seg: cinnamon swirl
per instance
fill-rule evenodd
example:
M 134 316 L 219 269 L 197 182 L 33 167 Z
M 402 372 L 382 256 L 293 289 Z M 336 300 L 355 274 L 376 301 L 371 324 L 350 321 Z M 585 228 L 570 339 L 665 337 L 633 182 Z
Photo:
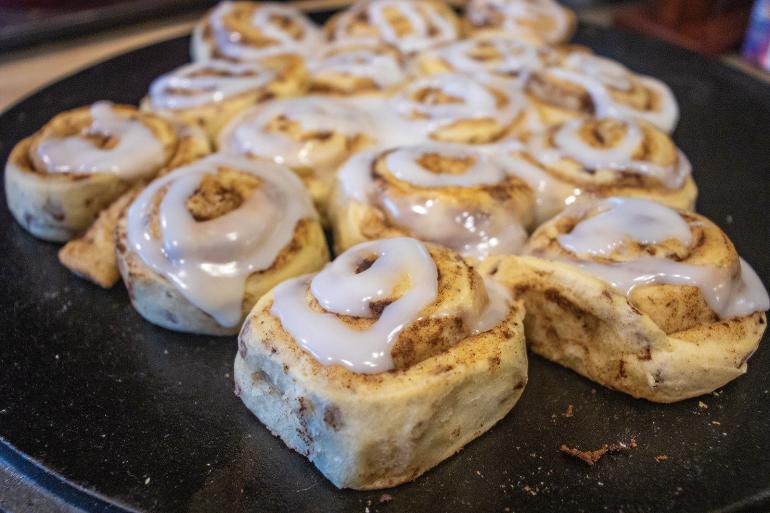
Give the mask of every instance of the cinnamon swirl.
M 222 1 L 215 7 L 196 25 L 192 35 L 192 56 L 195 61 L 203 61 L 213 59 L 256 62 L 270 59 L 276 62 L 283 58 L 293 58 L 297 56 L 311 57 L 321 39 L 320 30 L 298 9 L 276 2 Z
M 120 219 L 118 226 L 118 260 L 120 271 L 136 310 L 150 322 L 174 330 L 196 333 L 220 335 L 236 333 L 244 317 L 263 293 L 287 278 L 318 270 L 328 259 L 328 250 L 315 210 L 300 181 L 286 168 L 270 162 L 255 162 L 235 156 L 215 154 L 159 178 L 142 191 Z
M 619 63 L 584 51 L 568 52 L 558 65 L 534 71 L 525 83 L 525 89 L 534 103 L 534 110 L 539 121 L 546 125 L 556 124 L 578 116 L 591 115 L 598 117 L 633 117 L 644 120 L 669 133 L 675 129 L 679 115 L 678 106 L 672 92 L 666 84 L 652 77 L 635 74 Z
M 525 121 L 525 98 L 516 90 L 499 83 L 480 81 L 463 74 L 443 73 L 414 80 L 384 103 L 373 105 L 370 101 L 368 107 L 378 122 L 384 147 L 411 144 L 418 141 L 432 140 L 442 142 L 469 144 L 486 144 L 495 142 L 511 134 L 518 134 Z
M 574 205 L 538 229 L 527 244 L 524 257 L 484 261 L 480 273 L 497 278 L 525 302 L 527 315 L 525 322 L 528 341 L 532 350 L 608 387 L 657 402 L 673 402 L 713 391 L 746 372 L 746 363 L 756 349 L 766 326 L 765 312 L 770 306 L 768 295 L 756 273 L 738 254 L 727 236 L 712 222 L 697 214 L 670 208 L 650 200 L 635 198 L 609 198 Z
M 469 146 L 433 143 L 426 143 L 381 151 L 363 152 L 350 159 L 339 172 L 331 213 L 335 244 L 338 252 L 362 241 L 398 236 L 411 236 L 447 246 L 469 258 L 482 259 L 492 254 L 514 254 L 520 251 L 527 237 L 525 229 L 531 224 L 535 193 L 524 181 L 514 176 L 500 163 Z
M 199 132 L 150 113 L 141 112 L 132 106 L 100 102 L 58 114 L 35 133 L 19 142 L 12 150 L 6 165 L 5 190 L 9 209 L 21 226 L 37 237 L 52 241 L 66 241 L 83 233 L 92 223 L 99 213 L 136 183 L 153 177 L 160 172 L 209 152 L 208 142 Z
M 367 113 L 346 102 L 323 96 L 309 96 L 300 98 L 270 101 L 244 112 L 223 129 L 218 142 L 218 150 L 259 160 L 270 160 L 289 167 L 303 180 L 320 211 L 324 213 L 337 168 L 354 153 L 374 142 L 374 125 Z
M 460 34 L 460 22 L 458 17 L 446 3 L 436 0 L 362 0 L 330 18 L 324 27 L 324 31 L 329 41 L 380 41 L 395 47 L 404 54 L 412 54 L 438 44 L 457 39 Z
M 185 65 L 156 79 L 152 84 L 148 95 L 142 102 L 143 110 L 153 111 L 203 128 L 213 141 L 222 127 L 237 114 L 256 104 L 269 99 L 296 96 L 305 91 L 307 84 L 307 71 L 301 58 L 284 57 L 279 68 L 263 63 L 235 63 L 222 60 L 213 60 Z
M 309 62 L 310 78 L 310 92 L 317 94 L 328 94 L 345 97 L 364 95 L 385 96 L 404 83 L 408 76 L 404 59 L 396 50 L 389 46 L 380 43 L 352 42 L 343 41 L 326 45 L 317 57 Z
M 537 194 L 536 221 L 540 224 L 580 198 L 599 196 L 639 196 L 653 199 L 673 207 L 691 210 L 695 205 L 697 189 L 692 177 L 690 162 L 667 135 L 648 123 L 628 118 L 576 118 L 526 137 L 526 143 L 515 141 L 501 145 L 496 153 L 516 175 L 527 181 Z
M 492 282 L 488 286 L 460 256 L 447 249 L 405 237 L 364 243 L 350 249 L 315 276 L 304 276 L 281 284 L 259 301 L 242 328 L 235 364 L 236 391 L 247 407 L 276 435 L 315 464 L 322 473 L 339 488 L 372 489 L 390 487 L 414 479 L 490 428 L 515 405 L 527 381 L 521 307 L 511 300 L 506 290 Z
M 470 32 L 498 32 L 527 41 L 547 43 L 558 43 L 566 41 L 572 36 L 576 25 L 576 17 L 574 13 L 553 0 L 470 0 L 465 10 L 465 22 Z

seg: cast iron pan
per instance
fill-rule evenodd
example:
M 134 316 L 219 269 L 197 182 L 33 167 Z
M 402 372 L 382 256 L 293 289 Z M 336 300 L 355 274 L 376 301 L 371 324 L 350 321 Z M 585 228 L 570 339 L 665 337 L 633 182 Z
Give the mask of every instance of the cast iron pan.
M 672 405 L 656 405 L 612 392 L 536 356 L 530 358 L 530 382 L 518 406 L 491 431 L 413 483 L 383 492 L 338 491 L 307 462 L 271 435 L 234 396 L 231 375 L 236 339 L 197 337 L 165 331 L 142 320 L 132 308 L 122 285 L 106 292 L 71 275 L 56 262 L 57 246 L 33 239 L 13 221 L 4 204 L 0 206 L 0 328 L 0 431 L 2 452 L 39 483 L 72 501 L 96 511 L 146 510 L 164 512 L 220 512 L 453 511 L 623 511 L 627 513 L 674 511 L 732 511 L 770 508 L 770 344 L 766 340 L 749 363 L 749 373 L 712 395 Z M 770 87 L 724 66 L 662 43 L 617 31 L 582 27 L 576 40 L 639 71 L 657 76 L 672 86 L 681 106 L 681 121 L 674 138 L 692 161 L 700 191 L 699 210 L 719 224 L 766 282 L 770 276 L 769 228 L 770 158 Z M 4 162 L 11 147 L 58 112 L 101 99 L 137 103 L 153 78 L 188 60 L 188 39 L 179 38 L 128 53 L 70 76 L 24 100 L 0 117 L 0 159 Z M 559 453 L 561 443 L 588 449 L 634 437 L 639 446 L 626 453 L 607 456 L 592 467 Z M 564 416 L 569 404 L 575 414 Z

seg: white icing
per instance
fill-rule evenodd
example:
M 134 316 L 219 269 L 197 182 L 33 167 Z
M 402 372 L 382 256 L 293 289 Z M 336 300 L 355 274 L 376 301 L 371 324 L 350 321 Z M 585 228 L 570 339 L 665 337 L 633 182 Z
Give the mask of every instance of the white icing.
M 240 322 L 245 282 L 250 274 L 270 267 L 278 254 L 293 238 L 296 225 L 302 218 L 315 218 L 316 214 L 307 193 L 298 178 L 288 169 L 269 162 L 258 163 L 234 156 L 216 154 L 179 169 L 154 181 L 143 191 L 129 208 L 127 229 L 128 243 L 151 268 L 171 281 L 181 294 L 193 304 L 212 316 L 221 326 L 234 327 Z M 213 220 L 197 222 L 186 208 L 186 202 L 200 184 L 205 175 L 215 175 L 219 167 L 228 167 L 260 177 L 261 185 L 238 208 Z M 151 236 L 147 219 L 157 193 L 166 189 L 159 206 L 161 238 L 157 240 Z
M 740 276 L 733 277 L 727 268 L 687 264 L 653 256 L 643 256 L 634 260 L 608 264 L 583 260 L 568 261 L 611 285 L 621 293 L 629 295 L 635 287 L 656 284 L 688 285 L 698 287 L 712 310 L 722 319 L 743 316 L 770 308 L 770 299 L 758 276 L 744 260 L 740 260 Z M 577 255 L 607 256 L 630 240 L 652 245 L 672 238 L 689 246 L 691 239 L 688 225 L 677 212 L 672 209 L 648 200 L 625 198 L 611 198 L 598 203 L 601 213 L 577 224 L 570 233 L 557 238 L 561 246 Z M 568 210 L 564 215 L 572 215 Z
M 630 118 L 621 118 L 627 129 L 622 139 L 614 146 L 607 148 L 596 148 L 586 143 L 578 133 L 585 120 L 577 119 L 567 121 L 556 130 L 552 140 L 556 146 L 552 147 L 546 134 L 542 133 L 533 135 L 526 144 L 519 141 L 510 141 L 494 146 L 492 153 L 504 163 L 508 171 L 524 180 L 535 190 L 538 224 L 548 219 L 576 201 L 584 192 L 580 186 L 568 182 L 549 172 L 548 168 L 557 169 L 561 159 L 571 159 L 588 170 L 605 170 L 618 173 L 631 172 L 656 179 L 664 187 L 671 189 L 682 187 L 691 173 L 691 164 L 685 155 L 678 149 L 675 165 L 663 166 L 633 158 L 634 154 L 643 143 L 644 134 L 637 122 Z M 579 180 L 590 183 L 594 176 L 584 173 Z
M 603 79 L 612 82 L 616 82 L 620 79 L 616 76 L 620 67 L 614 68 L 612 74 L 602 71 L 595 71 L 591 68 L 604 66 L 605 64 L 597 65 L 592 60 L 592 66 L 588 71 L 566 67 L 558 68 L 554 67 L 546 69 L 543 73 L 556 79 L 576 84 L 582 87 L 590 96 L 594 107 L 594 117 L 606 117 L 623 118 L 631 116 L 646 120 L 666 132 L 672 131 L 678 119 L 678 108 L 672 92 L 666 85 L 659 81 L 650 77 L 634 76 L 629 71 L 627 80 L 630 88 L 632 77 L 644 87 L 653 91 L 659 104 L 656 110 L 639 110 L 630 105 L 615 100 L 611 95 L 608 87 L 612 87 L 612 83 L 602 82 Z M 580 59 L 587 59 L 584 55 Z
M 558 236 L 560 245 L 578 255 L 609 256 L 617 249 L 625 245 L 630 239 L 642 244 L 655 244 L 674 239 L 688 246 L 691 241 L 691 232 L 688 223 L 673 209 L 652 201 L 636 198 L 609 198 L 601 203 L 601 212 L 577 224 L 570 233 Z
M 518 254 L 528 238 L 517 213 L 508 208 L 493 204 L 481 211 L 463 209 L 452 202 L 437 196 L 424 194 L 419 191 L 409 194 L 374 190 L 371 174 L 372 165 L 379 154 L 373 150 L 353 156 L 339 171 L 338 178 L 343 194 L 353 201 L 376 206 L 386 213 L 393 224 L 409 231 L 414 236 L 452 248 L 465 256 L 481 259 L 493 254 Z M 468 187 L 496 184 L 506 179 L 507 173 L 503 167 L 485 155 L 463 146 L 431 143 L 401 148 L 388 152 L 385 158 L 386 167 L 395 178 L 423 188 Z M 473 157 L 476 161 L 466 172 L 458 175 L 433 173 L 421 167 L 417 161 L 424 154 L 437 153 L 458 158 Z
M 571 26 L 569 11 L 552 0 L 472 0 L 467 9 L 467 15 L 473 25 L 484 26 L 489 22 L 490 14 L 502 14 L 502 24 L 498 28 L 510 35 L 533 35 L 549 43 L 554 43 L 562 41 L 568 36 Z M 542 29 L 541 22 L 543 18 L 549 19 L 552 25 L 551 29 L 546 31 Z M 537 31 L 533 31 L 531 24 L 535 24 L 539 27 Z
M 539 166 L 535 165 L 521 156 L 525 151 L 525 146 L 517 141 L 510 141 L 500 146 L 500 150 L 495 153 L 511 174 L 515 175 L 528 183 L 535 193 L 535 223 L 540 224 L 563 210 L 565 206 L 573 204 L 583 193 L 581 189 L 558 179 Z
M 487 294 L 489 298 L 489 302 L 470 332 L 473 336 L 490 330 L 496 327 L 506 319 L 510 312 L 511 305 L 513 300 L 510 290 L 492 278 L 484 277 L 484 281 Z
M 345 47 L 350 44 L 343 42 L 330 44 L 320 58 L 310 61 L 308 65 L 312 75 L 318 76 L 324 74 L 339 74 L 349 76 L 367 78 L 371 80 L 381 89 L 386 89 L 394 86 L 404 81 L 407 75 L 396 55 L 382 51 L 377 51 L 375 47 L 364 47 L 353 45 Z
M 383 134 L 383 140 L 393 137 L 392 145 L 419 142 L 442 128 L 463 120 L 490 119 L 505 127 L 511 124 L 521 112 L 523 105 L 523 96 L 513 91 L 506 91 L 507 104 L 498 105 L 498 99 L 489 86 L 462 74 L 447 73 L 435 75 L 417 80 L 391 99 L 389 103 L 380 107 L 377 113 L 377 120 L 383 120 L 382 132 L 388 132 L 394 135 Z M 458 100 L 450 103 L 433 103 L 429 95 L 426 101 L 418 101 L 412 98 L 416 92 L 424 90 L 439 91 Z M 399 117 L 393 120 L 394 114 Z
M 322 96 L 310 96 L 300 98 L 276 100 L 253 107 L 232 121 L 221 133 L 219 139 L 219 147 L 220 151 L 268 159 L 293 167 L 304 167 L 313 165 L 318 159 L 323 141 L 315 139 L 298 140 L 282 132 L 268 131 L 267 126 L 272 120 L 281 117 L 298 123 L 305 133 L 333 133 L 342 134 L 348 137 L 371 134 L 375 131 L 373 123 L 367 113 L 344 101 Z
M 153 132 L 139 120 L 131 119 L 116 113 L 109 102 L 97 102 L 91 106 L 92 123 L 82 134 L 58 138 L 54 137 L 43 140 L 37 147 L 37 156 L 44 164 L 49 173 L 110 173 L 126 179 L 140 178 L 154 175 L 164 164 L 166 159 L 163 144 Z M 108 136 L 117 138 L 117 144 L 111 148 L 99 148 L 94 142 L 82 137 L 87 135 Z
M 618 90 L 629 90 L 632 86 L 630 71 L 623 65 L 610 59 L 602 57 L 592 53 L 577 51 L 569 54 L 563 61 L 563 65 L 569 69 L 575 70 L 598 80 L 604 84 Z
M 536 135 L 529 144 L 529 153 L 546 166 L 556 165 L 562 158 L 569 157 L 588 169 L 606 169 L 618 171 L 627 171 L 652 177 L 668 188 L 673 189 L 680 188 L 691 171 L 690 162 L 681 151 L 677 152 L 676 166 L 660 166 L 648 161 L 635 160 L 633 155 L 644 144 L 644 134 L 639 124 L 631 118 L 626 117 L 621 119 L 626 128 L 622 139 L 609 148 L 598 148 L 590 145 L 579 135 L 585 120 L 579 118 L 567 121 L 558 128 L 553 138 L 556 148 L 546 147 L 546 137 Z
M 486 74 L 511 79 L 515 78 L 522 79 L 533 70 L 540 69 L 550 60 L 551 50 L 521 41 L 506 35 L 488 35 L 455 42 L 432 51 L 435 57 L 442 59 L 451 67 L 452 71 L 460 72 L 477 77 Z M 500 57 L 493 59 L 479 59 L 474 56 L 474 50 L 483 45 L 493 47 Z
M 218 60 L 188 64 L 158 78 L 151 84 L 149 93 L 151 105 L 155 109 L 168 109 L 173 110 L 190 108 L 220 102 L 239 94 L 260 89 L 276 78 L 274 72 L 258 64 L 242 63 L 234 63 Z M 217 75 L 199 75 L 207 71 L 214 71 Z
M 358 4 L 341 15 L 337 22 L 334 36 L 334 40 L 362 40 L 347 33 L 351 24 L 355 23 L 361 11 L 365 11 L 368 22 L 375 30 L 383 41 L 396 47 L 402 52 L 411 53 L 419 51 L 441 43 L 456 39 L 458 35 L 456 28 L 452 20 L 448 19 L 432 5 L 428 2 L 423 2 L 412 0 L 377 0 Z M 396 9 L 401 16 L 407 20 L 410 27 L 410 33 L 404 36 L 398 34 L 385 15 L 385 10 Z
M 434 301 L 437 295 L 437 268 L 430 254 L 423 244 L 413 239 L 395 238 L 359 244 L 346 251 L 313 278 L 308 276 L 286 281 L 274 289 L 274 301 L 271 312 L 279 318 L 284 329 L 306 350 L 324 365 L 340 364 L 357 373 L 377 373 L 392 370 L 394 366 L 390 350 L 404 328 L 420 318 L 420 312 Z M 391 296 L 400 279 L 408 279 L 409 287 L 400 297 L 385 307 L 378 319 L 367 329 L 355 329 L 333 314 L 352 315 L 369 318 L 374 317 L 368 303 Z M 308 284 L 312 294 L 329 313 L 313 311 L 308 305 L 306 299 Z M 368 269 L 356 274 L 356 269 L 362 260 L 375 256 L 376 260 Z
M 387 167 L 393 176 L 400 180 L 406 181 L 416 186 L 430 188 L 459 187 L 468 187 L 497 184 L 506 179 L 507 175 L 505 169 L 491 159 L 470 148 L 459 145 L 436 143 L 426 143 L 418 145 L 398 148 L 388 152 L 385 161 Z M 466 160 L 474 161 L 463 173 L 457 174 L 432 172 L 420 165 L 419 159 L 425 155 L 438 154 L 447 159 Z
M 240 33 L 229 30 L 226 26 L 224 20 L 225 16 L 233 10 L 232 2 L 223 1 L 212 11 L 209 21 L 215 45 L 221 54 L 227 58 L 243 61 L 253 61 L 272 56 L 286 54 L 294 54 L 310 56 L 315 50 L 320 40 L 319 30 L 297 9 L 277 3 L 263 2 L 255 5 L 250 24 L 264 37 L 271 40 L 269 44 L 260 47 L 250 46 Z M 302 27 L 302 35 L 298 40 L 279 25 L 272 21 L 273 16 L 287 18 Z

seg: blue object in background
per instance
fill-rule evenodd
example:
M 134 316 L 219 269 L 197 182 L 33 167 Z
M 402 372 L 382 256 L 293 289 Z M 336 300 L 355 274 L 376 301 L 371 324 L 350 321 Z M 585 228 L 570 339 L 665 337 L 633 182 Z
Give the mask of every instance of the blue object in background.
M 756 0 L 753 9 L 748 30 L 747 31 L 742 50 L 742 54 L 746 60 L 766 70 L 770 71 L 770 0 Z

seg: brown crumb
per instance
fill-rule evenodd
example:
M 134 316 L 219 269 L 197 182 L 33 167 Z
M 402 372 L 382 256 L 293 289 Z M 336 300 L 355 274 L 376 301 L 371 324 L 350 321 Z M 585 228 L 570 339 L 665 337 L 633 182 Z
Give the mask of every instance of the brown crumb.
M 708 405 L 705 403 L 701 401 L 698 402 L 698 407 L 703 410 L 704 410 L 708 409 Z
M 711 421 L 711 424 L 715 426 L 721 426 L 721 423 L 718 421 Z
M 662 454 L 655 457 L 656 462 L 660 462 L 668 460 L 668 456 L 666 454 Z
M 590 466 L 594 465 L 598 461 L 608 452 L 609 448 L 606 444 L 601 448 L 591 451 L 582 451 L 576 448 L 570 448 L 565 444 L 561 444 L 560 451 L 566 454 L 579 459 Z
M 564 414 L 563 415 L 564 417 L 569 418 L 573 417 L 574 413 L 574 408 L 572 404 L 569 404 Z
M 393 498 L 390 494 L 384 493 L 380 496 L 379 503 L 385 503 L 389 502 L 393 500 Z
M 601 448 L 590 451 L 583 451 L 576 448 L 571 448 L 565 444 L 561 444 L 560 451 L 570 456 L 577 458 L 591 466 L 602 458 L 605 454 L 616 454 L 628 451 L 637 447 L 636 437 L 632 437 L 630 443 L 618 442 L 610 444 L 604 444 Z

